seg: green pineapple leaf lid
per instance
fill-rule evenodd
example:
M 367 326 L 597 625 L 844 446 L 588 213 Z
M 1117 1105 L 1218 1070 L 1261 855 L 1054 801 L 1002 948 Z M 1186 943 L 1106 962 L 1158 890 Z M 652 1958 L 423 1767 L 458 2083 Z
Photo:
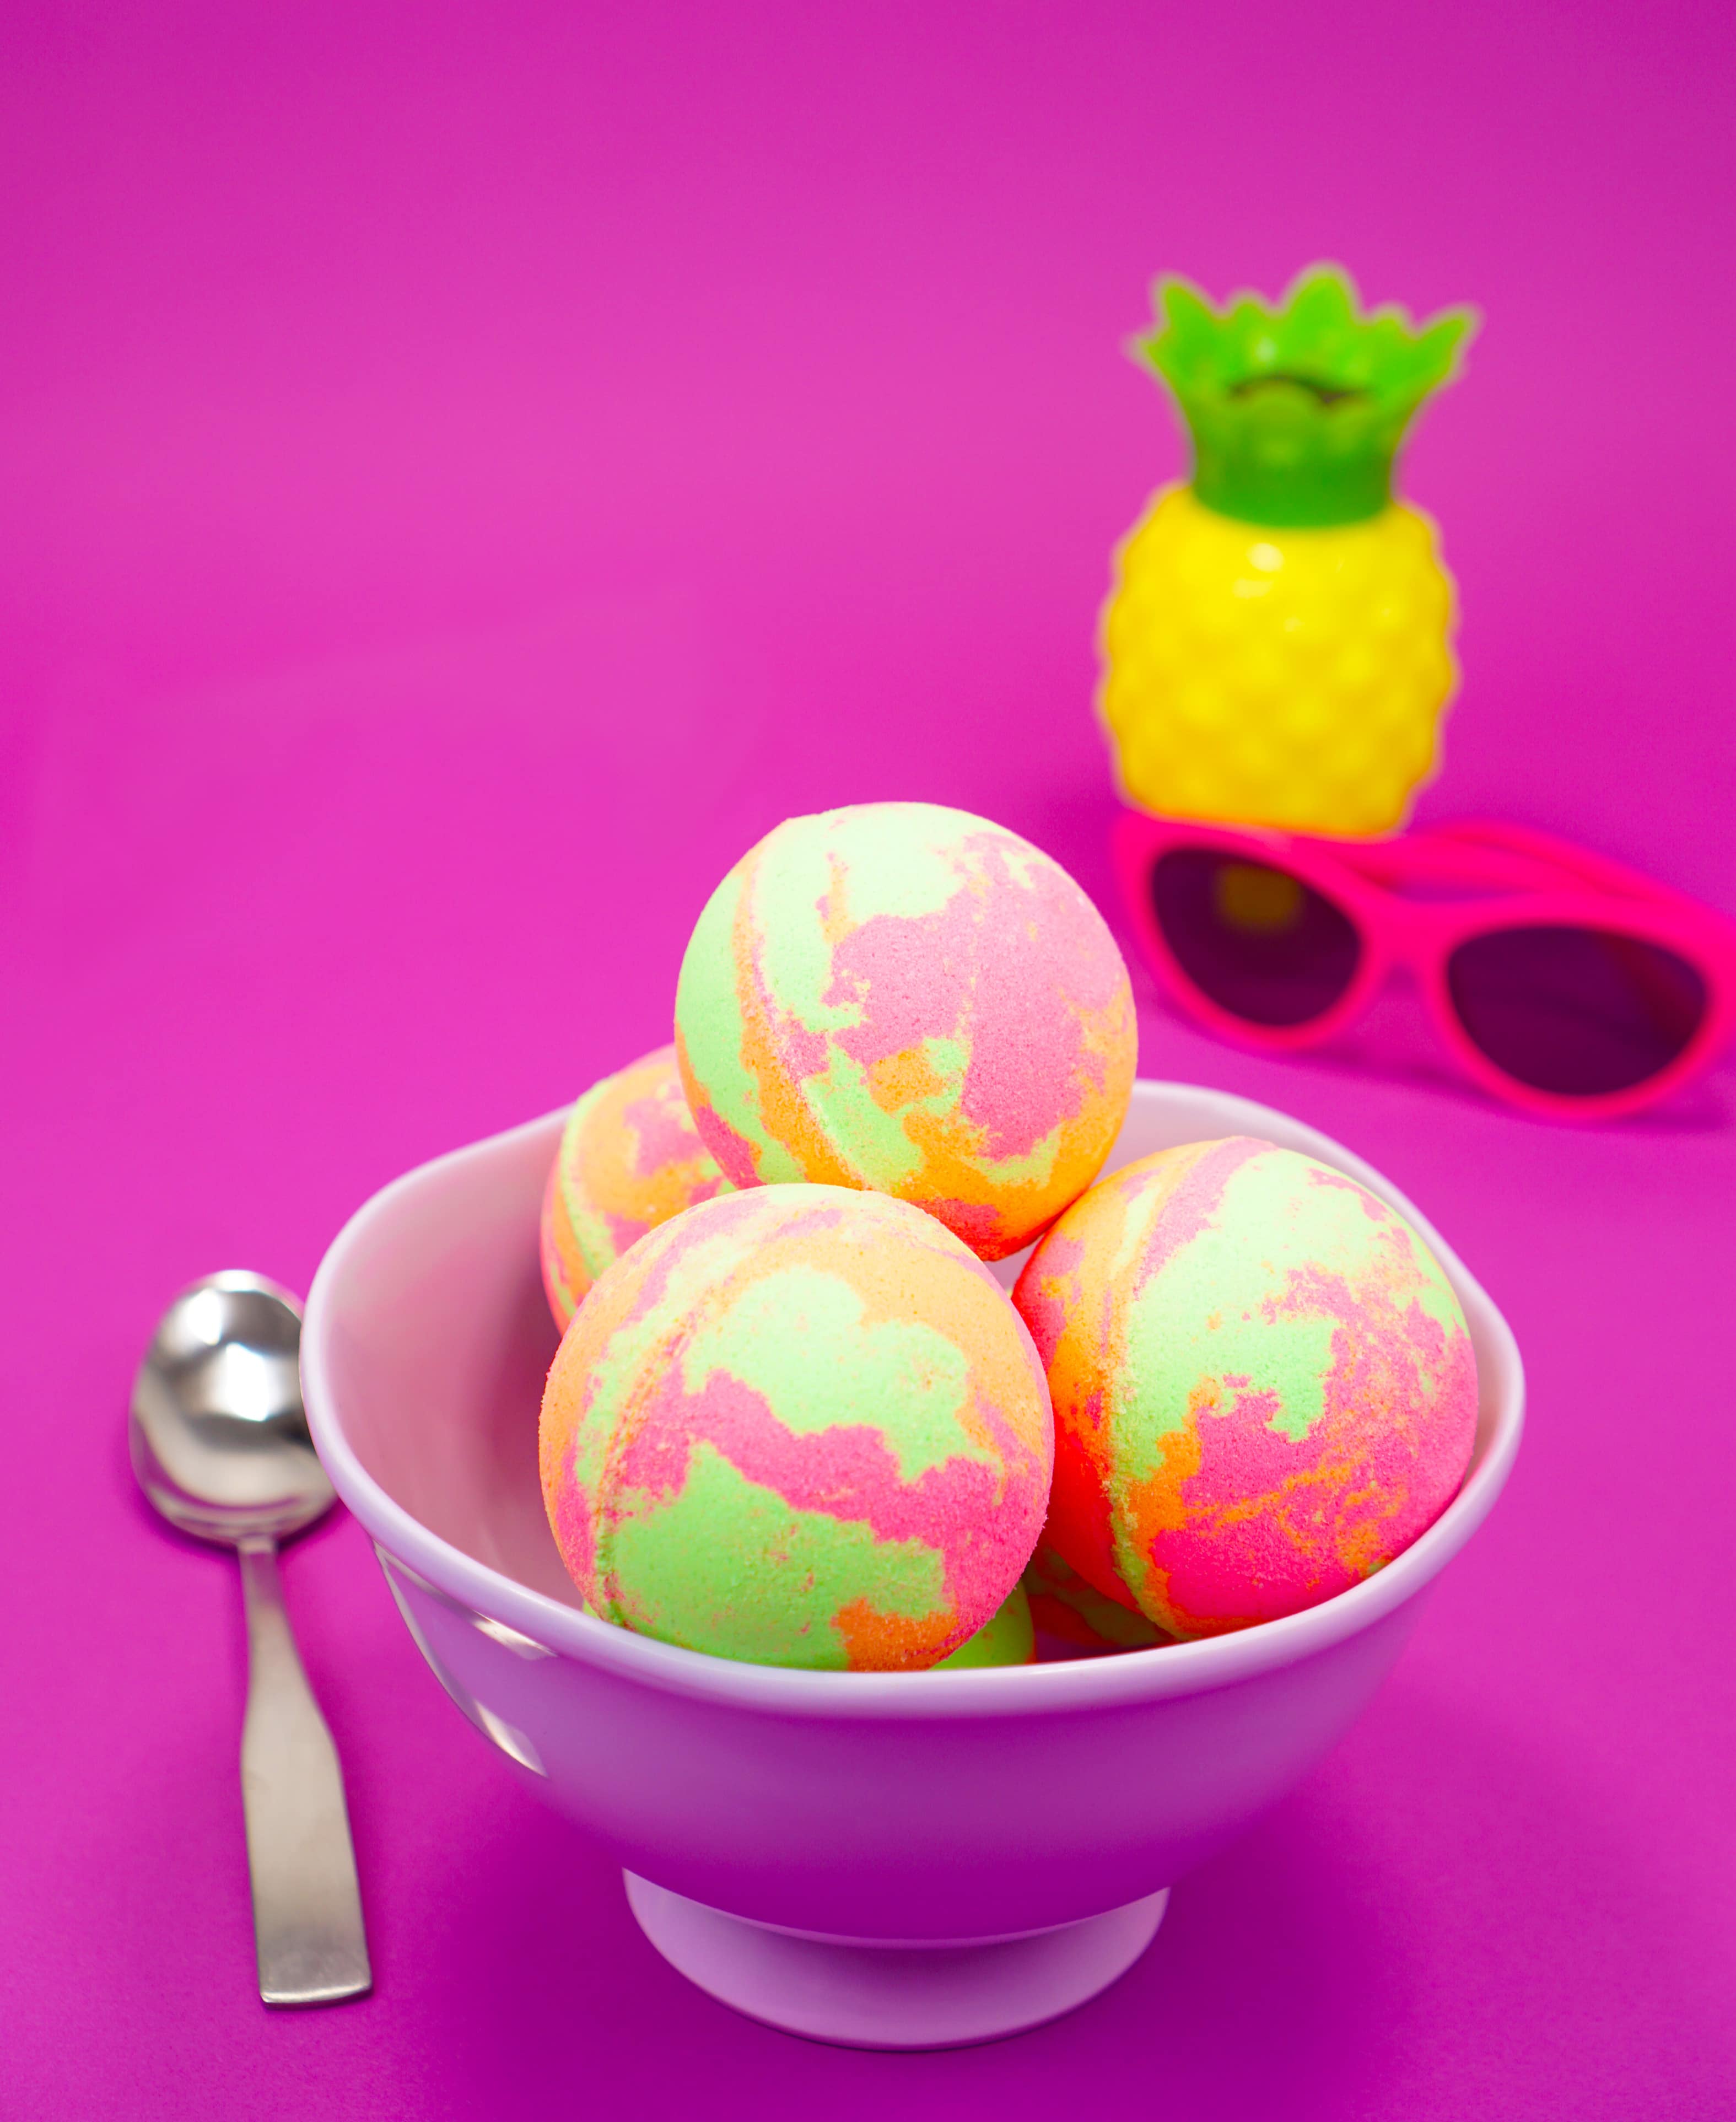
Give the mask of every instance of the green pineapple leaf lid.
M 1245 292 L 1217 311 L 1196 287 L 1178 277 L 1160 279 L 1154 292 L 1161 322 L 1132 349 L 1174 392 L 1194 444 L 1193 492 L 1200 501 L 1226 516 L 1276 527 L 1322 526 L 1367 520 L 1389 504 L 1393 460 L 1408 424 L 1427 395 L 1457 374 L 1461 349 L 1478 320 L 1468 306 L 1446 311 L 1416 327 L 1396 305 L 1363 313 L 1354 284 L 1342 269 L 1322 263 L 1303 271 L 1276 308 Z

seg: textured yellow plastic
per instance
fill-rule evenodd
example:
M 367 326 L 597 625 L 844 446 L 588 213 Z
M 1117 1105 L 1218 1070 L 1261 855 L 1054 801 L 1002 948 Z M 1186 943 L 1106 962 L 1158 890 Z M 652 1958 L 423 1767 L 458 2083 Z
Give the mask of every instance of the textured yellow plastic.
M 1234 519 L 1206 506 L 1184 485 L 1164 488 L 1117 553 L 1114 585 L 1104 620 L 1104 676 L 1099 706 L 1115 745 L 1123 792 L 1137 806 L 1161 813 L 1355 838 L 1389 832 L 1404 823 L 1414 792 L 1437 766 L 1439 722 L 1458 675 L 1449 640 L 1454 613 L 1454 583 L 1439 559 L 1435 525 L 1422 512 L 1395 502 L 1365 521 L 1324 527 L 1272 528 Z

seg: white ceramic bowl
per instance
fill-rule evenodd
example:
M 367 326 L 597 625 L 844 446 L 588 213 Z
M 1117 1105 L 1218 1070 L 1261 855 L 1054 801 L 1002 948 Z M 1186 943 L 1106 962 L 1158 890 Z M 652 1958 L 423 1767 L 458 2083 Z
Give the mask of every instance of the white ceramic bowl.
M 1150 1941 L 1171 1881 L 1238 1834 L 1315 1764 L 1357 1716 L 1407 1640 L 1430 1583 L 1482 1521 L 1508 1475 L 1521 1433 L 1524 1376 L 1513 1336 L 1493 1304 L 1422 1216 L 1374 1170 L 1323 1135 L 1270 1109 L 1203 1088 L 1140 1082 L 1110 1168 L 1168 1145 L 1248 1133 L 1298 1149 L 1356 1178 L 1410 1218 L 1435 1250 L 1463 1303 L 1479 1368 L 1480 1417 L 1472 1464 L 1458 1498 L 1413 1546 L 1371 1578 L 1308 1612 L 1216 1639 L 1070 1663 L 908 1675 L 816 1673 L 741 1664 L 656 1643 L 584 1614 L 548 1530 L 539 1488 L 535 1433 L 543 1377 L 557 1343 L 538 1277 L 537 1207 L 564 1115 L 557 1114 L 427 1165 L 383 1190 L 343 1231 L 320 1269 L 306 1309 L 302 1369 L 314 1438 L 339 1493 L 371 1535 L 406 1623 L 441 1682 L 503 1759 L 619 1857 L 640 1923 L 673 1963 L 724 2001 L 792 2031 L 869 2046 L 934 2046 L 987 2038 L 1056 2017 L 1114 1979 Z M 1042 1793 L 1090 1791 L 1090 1804 L 1050 1806 Z

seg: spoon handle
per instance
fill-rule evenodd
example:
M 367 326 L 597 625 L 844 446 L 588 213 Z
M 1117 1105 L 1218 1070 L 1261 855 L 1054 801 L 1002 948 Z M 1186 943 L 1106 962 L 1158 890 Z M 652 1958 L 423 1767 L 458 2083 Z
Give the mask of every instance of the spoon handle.
M 238 1545 L 250 1647 L 249 1692 L 241 1745 L 241 1773 L 260 1995 L 268 2005 L 331 2003 L 368 1990 L 371 1981 L 356 1868 L 338 1757 L 329 1732 L 311 1693 L 285 1610 L 276 1545 L 268 1539 L 248 1539 Z

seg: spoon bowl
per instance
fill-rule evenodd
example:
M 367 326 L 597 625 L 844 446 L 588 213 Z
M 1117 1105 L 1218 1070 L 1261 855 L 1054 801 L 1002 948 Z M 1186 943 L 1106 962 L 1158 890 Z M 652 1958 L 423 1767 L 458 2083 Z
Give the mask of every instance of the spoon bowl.
M 131 1405 L 129 1443 L 135 1475 L 152 1506 L 180 1531 L 231 1545 L 252 1539 L 283 1540 L 311 1525 L 333 1505 L 336 1495 L 314 1451 L 308 1432 L 299 1375 L 300 1311 L 291 1295 L 259 1274 L 233 1269 L 207 1278 L 183 1292 L 166 1312 L 138 1372 Z

